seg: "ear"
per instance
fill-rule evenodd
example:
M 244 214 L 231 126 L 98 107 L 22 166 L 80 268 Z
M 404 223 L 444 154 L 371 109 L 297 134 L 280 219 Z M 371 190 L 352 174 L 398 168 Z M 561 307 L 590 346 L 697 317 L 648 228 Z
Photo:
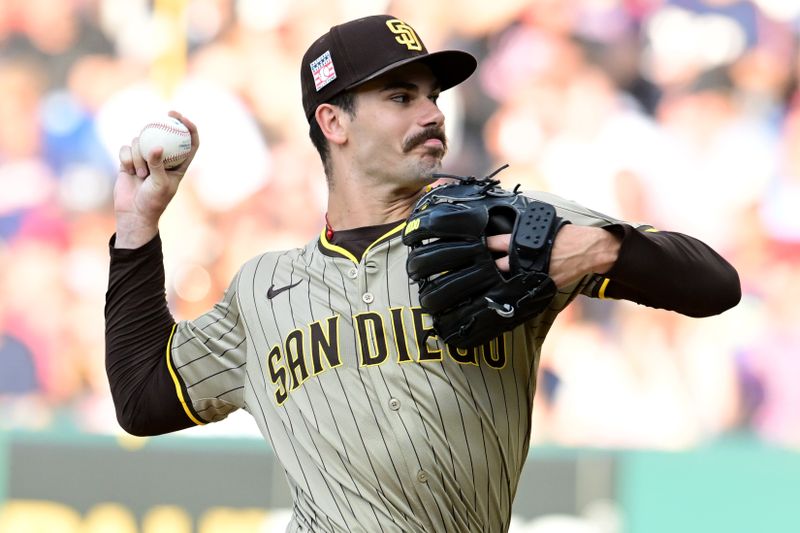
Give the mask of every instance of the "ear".
M 340 145 L 346 143 L 349 120 L 349 116 L 340 108 L 327 103 L 323 103 L 318 106 L 315 113 L 315 117 L 323 134 L 330 143 Z

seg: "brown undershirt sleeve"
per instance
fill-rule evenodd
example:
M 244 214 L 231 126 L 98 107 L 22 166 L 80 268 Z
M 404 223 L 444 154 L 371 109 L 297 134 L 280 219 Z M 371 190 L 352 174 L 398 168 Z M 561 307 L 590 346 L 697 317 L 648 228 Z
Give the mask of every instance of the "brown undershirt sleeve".
M 152 241 L 137 249 L 115 249 L 115 235 L 110 242 L 110 268 L 105 310 L 106 368 L 117 417 L 121 427 L 131 434 L 141 436 L 162 434 L 195 425 L 187 416 L 178 399 L 174 382 L 167 367 L 166 353 L 169 340 L 175 322 L 167 306 L 165 294 L 165 277 L 160 237 L 156 236 Z
M 707 245 L 692 237 L 676 232 L 660 232 L 646 226 L 637 228 L 624 224 L 613 224 L 603 228 L 622 239 L 618 260 L 604 276 L 608 281 L 599 285 L 595 296 L 628 300 L 651 307 L 675 311 L 688 316 L 701 317 L 718 314 L 737 305 L 741 298 L 741 288 L 738 274 L 734 267 Z

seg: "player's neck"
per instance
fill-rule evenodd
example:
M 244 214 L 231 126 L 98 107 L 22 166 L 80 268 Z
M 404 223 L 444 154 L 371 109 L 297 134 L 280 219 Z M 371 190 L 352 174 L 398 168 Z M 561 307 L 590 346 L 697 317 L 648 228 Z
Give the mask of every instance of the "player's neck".
M 367 196 L 363 195 L 358 198 L 346 199 L 329 197 L 327 217 L 329 226 L 336 230 L 344 230 L 369 226 L 375 226 L 385 224 L 406 218 L 410 212 L 416 198 L 416 195 L 409 199 L 400 198 L 393 202 L 379 202 L 373 201 L 366 203 Z
M 391 185 L 364 186 L 356 180 L 339 180 L 329 191 L 327 216 L 329 225 L 335 230 L 343 230 L 385 224 L 406 218 L 410 213 L 413 206 L 420 195 L 420 191 L 412 189 L 403 190 Z

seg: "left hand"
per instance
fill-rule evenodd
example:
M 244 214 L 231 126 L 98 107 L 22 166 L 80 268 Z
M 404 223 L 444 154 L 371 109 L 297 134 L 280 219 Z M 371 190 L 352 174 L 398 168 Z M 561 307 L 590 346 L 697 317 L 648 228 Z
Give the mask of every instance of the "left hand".
M 591 273 L 604 274 L 611 268 L 617 259 L 621 243 L 619 239 L 611 233 L 600 228 L 567 224 L 556 234 L 550 260 L 549 274 L 559 289 L 576 282 L 586 275 Z M 504 234 L 487 237 L 487 247 L 494 252 L 508 252 L 511 234 Z M 496 260 L 498 269 L 505 272 L 510 270 L 508 254 Z

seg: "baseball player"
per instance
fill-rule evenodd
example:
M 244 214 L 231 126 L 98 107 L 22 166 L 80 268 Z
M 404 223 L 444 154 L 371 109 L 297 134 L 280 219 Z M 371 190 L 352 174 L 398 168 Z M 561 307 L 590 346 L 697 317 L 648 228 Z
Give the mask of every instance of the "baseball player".
M 417 286 L 409 282 L 402 236 L 413 205 L 435 178 L 446 150 L 443 115 L 437 105 L 438 94 L 466 80 L 477 66 L 474 57 L 463 51 L 428 52 L 414 29 L 405 22 L 382 14 L 337 25 L 311 45 L 301 61 L 302 103 L 329 182 L 328 223 L 314 240 L 299 248 L 262 254 L 243 264 L 217 305 L 199 318 L 176 323 L 167 308 L 158 222 L 192 159 L 173 170 L 164 170 L 160 149 L 140 154 L 136 139 L 120 150 L 121 165 L 115 191 L 116 232 L 110 243 L 111 265 L 106 307 L 107 371 L 120 425 L 134 435 L 155 435 L 222 420 L 236 408 L 250 412 L 283 468 L 294 500 L 289 531 L 500 532 L 508 530 L 515 492 L 530 444 L 532 404 L 541 345 L 556 315 L 575 297 L 621 298 L 694 316 L 717 314 L 736 304 L 741 296 L 737 272 L 705 244 L 688 236 L 629 225 L 551 195 L 534 193 L 571 223 L 561 227 L 554 242 L 549 271 L 559 291 L 545 312 L 481 345 L 462 349 L 442 342 L 420 305 Z M 511 235 L 491 236 L 487 246 L 502 256 Z M 199 145 L 197 129 L 185 116 L 171 112 L 191 130 L 194 155 Z M 497 269 L 509 269 L 507 257 L 497 258 Z

